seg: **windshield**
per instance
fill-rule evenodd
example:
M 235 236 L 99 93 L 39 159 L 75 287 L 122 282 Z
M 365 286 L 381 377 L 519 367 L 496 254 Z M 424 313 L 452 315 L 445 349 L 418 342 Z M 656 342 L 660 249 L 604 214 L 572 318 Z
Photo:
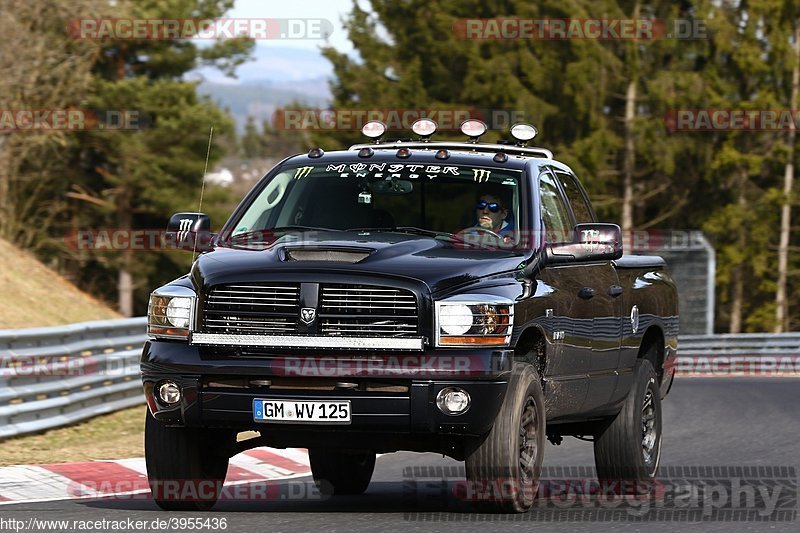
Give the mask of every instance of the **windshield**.
M 273 177 L 233 225 L 231 240 L 251 238 L 260 234 L 274 235 L 273 231 L 360 230 L 424 234 L 464 242 L 464 234 L 488 235 L 509 243 L 517 242 L 520 228 L 520 187 L 521 171 L 486 167 L 447 165 L 425 165 L 416 163 L 332 163 L 318 166 L 289 167 Z

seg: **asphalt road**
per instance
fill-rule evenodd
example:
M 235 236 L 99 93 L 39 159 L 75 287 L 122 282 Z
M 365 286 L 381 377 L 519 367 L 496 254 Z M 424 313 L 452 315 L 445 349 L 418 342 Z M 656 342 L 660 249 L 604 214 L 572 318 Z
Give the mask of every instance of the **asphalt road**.
M 430 454 L 399 453 L 380 456 L 370 488 L 362 497 L 320 498 L 308 478 L 279 482 L 269 501 L 222 501 L 209 513 L 164 513 L 147 499 L 126 499 L 19 504 L 0 507 L 0 531 L 9 530 L 9 520 L 142 520 L 151 523 L 153 519 L 208 518 L 226 519 L 226 531 L 411 531 L 554 530 L 585 531 L 608 530 L 635 531 L 798 531 L 798 481 L 800 441 L 800 381 L 791 378 L 739 379 L 708 379 L 688 378 L 677 381 L 663 406 L 665 415 L 662 463 L 667 479 L 660 495 L 630 500 L 588 498 L 582 495 L 540 500 L 531 513 L 520 515 L 479 515 L 460 497 L 462 485 L 457 478 L 462 463 Z M 592 444 L 568 437 L 561 446 L 547 445 L 544 462 L 551 489 L 565 491 L 559 480 L 591 478 L 593 461 Z M 191 528 L 187 522 L 146 529 L 158 531 L 183 531 Z M 557 467 L 586 467 L 560 473 Z M 207 526 L 200 531 L 221 531 Z M 704 471 L 688 467 L 707 467 Z

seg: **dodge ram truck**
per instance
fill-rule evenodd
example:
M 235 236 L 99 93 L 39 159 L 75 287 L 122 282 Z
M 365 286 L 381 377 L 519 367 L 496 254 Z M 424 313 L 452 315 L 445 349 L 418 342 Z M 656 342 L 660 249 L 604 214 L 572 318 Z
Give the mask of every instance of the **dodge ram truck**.
M 620 226 L 598 222 L 586 192 L 573 171 L 546 149 L 526 146 L 537 130 L 527 123 L 513 126 L 510 139 L 479 143 L 486 126 L 475 120 L 463 124 L 466 142 L 432 141 L 436 124 L 424 118 L 413 125 L 414 138 L 384 140 L 385 125 L 369 122 L 363 129 L 369 140 L 342 151 L 313 150 L 284 159 L 255 185 L 217 233 L 212 234 L 210 218 L 202 213 L 176 213 L 166 227 L 177 243 L 199 252 L 188 274 L 153 291 L 148 306 L 148 337 L 140 363 L 147 405 L 145 445 L 148 478 L 157 504 L 167 510 L 206 510 L 217 502 L 232 455 L 258 446 L 307 448 L 313 478 L 325 495 L 361 494 L 369 487 L 377 454 L 403 450 L 437 452 L 465 462 L 466 483 L 485 488 L 500 480 L 507 490 L 479 502 L 498 512 L 523 512 L 534 504 L 547 439 L 557 445 L 565 435 L 592 440 L 598 479 L 653 483 L 661 454 L 662 401 L 673 381 L 677 357 L 678 307 L 676 288 L 660 257 L 623 255 Z M 180 491 L 189 483 L 202 483 L 202 490 Z

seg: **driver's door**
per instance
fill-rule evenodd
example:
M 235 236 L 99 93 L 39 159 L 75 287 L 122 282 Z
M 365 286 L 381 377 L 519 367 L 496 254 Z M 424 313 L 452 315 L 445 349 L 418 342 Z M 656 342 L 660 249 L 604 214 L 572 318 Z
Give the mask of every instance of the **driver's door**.
M 554 351 L 555 356 L 548 359 L 544 377 L 547 419 L 578 413 L 586 400 L 592 348 L 593 306 L 591 300 L 580 298 L 579 293 L 586 285 L 586 277 L 590 275 L 582 265 L 572 264 L 547 265 L 540 273 L 541 281 L 555 289 L 550 298 L 553 308 L 546 311 L 552 315 L 554 328 L 552 343 L 562 349 Z M 547 244 L 553 244 L 571 242 L 574 220 L 570 209 L 552 174 L 545 170 L 539 175 L 540 213 L 542 226 Z

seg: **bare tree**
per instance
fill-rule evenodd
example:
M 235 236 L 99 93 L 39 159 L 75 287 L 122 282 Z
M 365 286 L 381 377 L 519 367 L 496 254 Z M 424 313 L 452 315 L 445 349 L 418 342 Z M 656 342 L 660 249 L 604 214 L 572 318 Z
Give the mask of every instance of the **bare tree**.
M 622 218 L 621 223 L 623 231 L 629 231 L 633 230 L 634 191 L 633 176 L 636 163 L 635 136 L 636 102 L 639 78 L 638 65 L 638 55 L 634 44 L 630 48 L 628 63 L 629 72 L 625 98 L 624 134 L 623 187 Z M 634 20 L 639 18 L 641 7 L 639 0 L 634 4 L 633 15 Z
M 68 21 L 90 12 L 101 3 L 97 0 L 0 0 L 0 110 L 2 122 L 0 126 L 0 237 L 32 248 L 45 237 L 54 219 L 64 207 L 62 197 L 54 192 L 64 188 L 63 158 L 72 133 L 64 130 L 25 128 L 20 126 L 18 111 L 61 110 L 79 107 L 91 84 L 90 69 L 98 49 L 95 43 L 73 39 L 67 32 Z
M 787 292 L 787 281 L 789 246 L 791 227 L 791 214 L 794 173 L 795 144 L 796 140 L 796 126 L 793 120 L 788 135 L 788 153 L 785 167 L 783 193 L 783 202 L 781 214 L 780 236 L 778 254 L 778 275 L 776 295 L 776 316 L 774 332 L 778 333 L 783 332 L 787 327 L 789 314 Z M 793 46 L 794 58 L 792 70 L 791 108 L 793 117 L 797 114 L 798 101 L 798 92 L 800 88 L 800 18 L 796 17 L 794 23 L 794 38 Z

